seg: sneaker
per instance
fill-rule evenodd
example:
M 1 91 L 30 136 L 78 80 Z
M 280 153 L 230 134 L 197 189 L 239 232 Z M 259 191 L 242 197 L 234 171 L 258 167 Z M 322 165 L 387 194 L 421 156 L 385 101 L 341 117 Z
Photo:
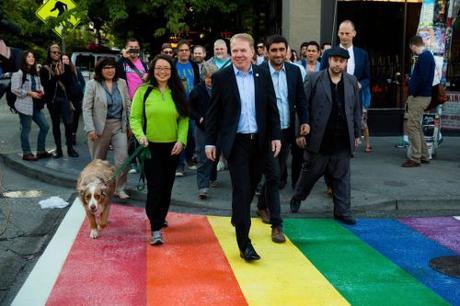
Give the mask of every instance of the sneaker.
M 136 164 L 132 164 L 131 163 L 130 168 L 128 172 L 130 174 L 134 174 L 138 173 L 137 165 Z
M 225 168 L 225 163 L 223 161 L 219 161 L 217 165 L 217 171 L 224 171 L 226 167 Z
M 188 169 L 192 170 L 196 170 L 197 168 L 198 167 L 194 164 L 190 164 L 188 167 Z
M 184 176 L 184 172 L 180 170 L 176 170 L 175 176 L 178 177 L 183 177 Z
M 130 197 L 124 190 L 120 190 L 120 191 L 116 193 L 116 197 L 117 195 L 121 200 L 125 200 L 130 198 Z
M 164 240 L 161 231 L 152 231 L 152 236 L 150 242 L 151 245 L 160 245 L 164 244 Z

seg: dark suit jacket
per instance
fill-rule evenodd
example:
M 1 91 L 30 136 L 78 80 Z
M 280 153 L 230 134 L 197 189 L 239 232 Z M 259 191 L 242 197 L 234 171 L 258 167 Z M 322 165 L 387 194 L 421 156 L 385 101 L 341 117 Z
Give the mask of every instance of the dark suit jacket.
M 297 112 L 300 124 L 307 123 L 308 119 L 308 114 L 306 104 L 306 100 L 305 93 L 303 87 L 303 82 L 300 69 L 299 67 L 290 63 L 285 63 L 287 85 L 288 89 L 288 98 L 290 114 L 290 125 L 289 129 L 290 141 L 294 141 L 296 132 L 295 116 L 295 112 Z M 269 63 L 265 62 L 258 66 L 266 71 L 270 75 Z
M 205 84 L 202 82 L 194 87 L 190 94 L 189 98 L 191 111 L 190 116 L 191 119 L 195 120 L 197 127 L 204 131 L 204 121 L 200 125 L 199 121 L 201 117 L 205 118 L 207 112 L 209 108 L 211 99 Z
M 205 129 L 206 133 L 206 145 L 216 145 L 222 149 L 224 157 L 228 159 L 231 153 L 237 132 L 241 111 L 241 102 L 233 66 L 232 64 L 213 75 L 213 84 L 210 107 L 206 115 Z M 255 101 L 256 119 L 258 130 L 258 144 L 261 152 L 267 152 L 269 149 L 269 144 L 271 140 L 281 140 L 281 134 L 278 110 L 276 104 L 276 98 L 270 75 L 264 70 L 254 65 L 252 66 L 254 79 Z
M 309 114 L 310 133 L 307 138 L 307 150 L 314 153 L 318 153 L 321 145 L 332 107 L 332 101 L 330 81 L 327 68 L 306 76 L 305 84 L 305 92 L 307 100 L 307 106 Z M 350 74 L 344 73 L 343 75 L 344 87 L 345 109 L 349 139 L 350 143 L 350 148 L 354 148 L 354 139 L 360 137 L 361 123 L 361 108 L 359 100 L 359 91 L 356 78 Z
M 355 70 L 353 74 L 360 83 L 363 88 L 370 86 L 370 63 L 368 53 L 364 50 L 360 48 L 353 46 L 353 50 L 355 61 Z M 321 63 L 320 70 L 322 70 L 328 67 L 328 60 L 330 49 L 327 49 L 324 53 L 321 59 Z

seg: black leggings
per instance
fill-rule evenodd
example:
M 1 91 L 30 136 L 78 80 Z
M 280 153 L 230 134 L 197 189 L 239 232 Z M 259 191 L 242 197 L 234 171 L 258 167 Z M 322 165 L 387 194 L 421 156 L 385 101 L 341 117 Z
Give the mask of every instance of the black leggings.
M 175 174 L 178 156 L 171 156 L 171 151 L 175 143 L 149 143 L 149 147 L 151 154 L 151 159 L 146 159 L 144 163 L 144 169 L 147 182 L 147 190 L 146 213 L 150 223 L 152 232 L 160 230 L 164 223 L 167 213 L 168 213 L 171 200 L 171 194 L 175 178 Z
M 66 100 L 59 100 L 56 98 L 55 102 L 48 105 L 48 108 L 50 113 L 52 124 L 53 135 L 57 149 L 62 151 L 61 132 L 60 127 L 61 117 L 64 124 L 65 130 L 66 146 L 72 146 L 72 140 L 71 142 L 72 132 L 72 112 Z

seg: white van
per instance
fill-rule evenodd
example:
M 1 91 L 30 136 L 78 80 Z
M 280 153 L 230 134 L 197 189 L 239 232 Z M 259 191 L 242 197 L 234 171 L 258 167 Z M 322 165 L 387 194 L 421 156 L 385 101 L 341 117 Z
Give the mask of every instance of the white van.
M 96 63 L 102 58 L 111 57 L 118 61 L 121 55 L 114 53 L 104 53 L 86 52 L 73 52 L 71 56 L 71 60 L 74 65 L 79 69 L 86 81 L 92 78 L 95 68 Z

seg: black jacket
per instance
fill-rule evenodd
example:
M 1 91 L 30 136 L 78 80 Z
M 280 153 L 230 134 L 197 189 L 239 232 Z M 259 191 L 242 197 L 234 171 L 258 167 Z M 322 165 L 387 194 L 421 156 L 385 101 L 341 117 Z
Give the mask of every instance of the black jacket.
M 286 75 L 288 91 L 288 97 L 290 116 L 290 125 L 289 129 L 290 141 L 295 141 L 296 127 L 295 121 L 296 119 L 296 112 L 300 124 L 308 123 L 307 103 L 300 68 L 293 64 L 289 63 L 285 63 Z M 265 62 L 258 66 L 265 70 L 270 74 L 269 64 Z
M 64 73 L 58 76 L 54 74 L 50 74 L 49 70 L 45 64 L 40 70 L 40 80 L 44 88 L 45 95 L 44 96 L 44 101 L 49 104 L 52 104 L 57 96 L 65 96 L 69 100 L 70 98 L 71 86 L 73 78 L 73 75 L 69 66 L 64 63 Z M 63 91 L 57 81 L 64 85 L 65 91 Z
M 205 127 L 206 137 L 206 145 L 216 145 L 222 149 L 224 157 L 228 159 L 231 153 L 236 135 L 241 112 L 241 103 L 236 78 L 232 64 L 213 75 L 213 85 L 211 99 L 211 104 L 206 115 Z M 265 70 L 253 65 L 255 99 L 256 119 L 258 130 L 258 143 L 259 149 L 263 154 L 269 150 L 269 145 L 271 140 L 281 140 L 281 134 L 278 110 L 276 104 L 276 98 L 270 75 Z
M 191 110 L 191 116 L 190 114 L 191 119 L 195 120 L 197 127 L 204 131 L 205 127 L 204 122 L 199 124 L 200 118 L 205 118 L 205 117 L 210 105 L 211 98 L 204 82 L 202 82 L 193 88 L 190 94 L 189 98 Z

